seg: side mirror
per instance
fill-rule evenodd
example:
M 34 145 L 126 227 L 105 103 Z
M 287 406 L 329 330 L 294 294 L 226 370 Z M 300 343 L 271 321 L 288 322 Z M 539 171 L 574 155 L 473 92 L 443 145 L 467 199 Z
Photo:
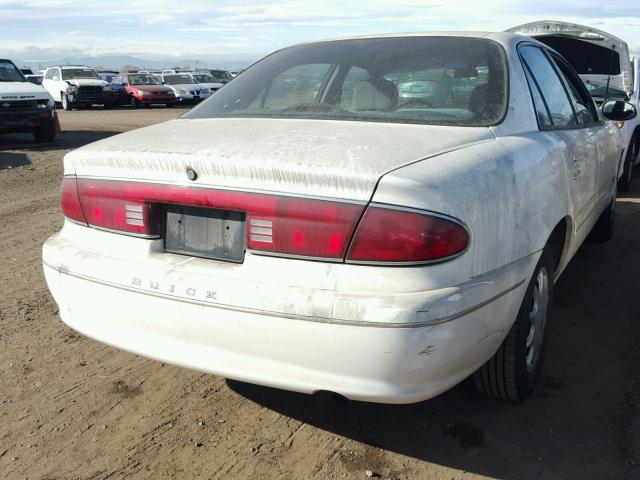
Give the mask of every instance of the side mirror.
M 637 111 L 634 105 L 623 101 L 607 101 L 601 106 L 602 113 L 605 118 L 615 121 L 624 121 L 632 119 L 636 117 Z

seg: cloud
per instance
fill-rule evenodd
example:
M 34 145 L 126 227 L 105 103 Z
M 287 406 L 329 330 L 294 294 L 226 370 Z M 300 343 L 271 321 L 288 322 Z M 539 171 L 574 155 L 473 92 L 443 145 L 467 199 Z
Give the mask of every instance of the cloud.
M 603 30 L 614 32 L 633 45 L 640 45 L 640 11 L 635 0 L 611 0 L 594 2 L 587 0 L 539 0 L 535 2 L 527 0 L 446 1 L 440 0 L 293 0 L 186 0 L 181 2 L 173 0 L 85 0 L 80 4 L 75 0 L 36 0 L 0 1 L 0 56 L 21 55 L 38 39 L 37 47 L 44 56 L 81 49 L 85 54 L 98 55 L 107 53 L 150 54 L 174 58 L 177 51 L 193 57 L 215 54 L 233 55 L 240 52 L 264 54 L 287 45 L 308 40 L 383 32 L 439 30 L 502 30 L 520 24 L 544 18 L 555 18 L 595 26 Z

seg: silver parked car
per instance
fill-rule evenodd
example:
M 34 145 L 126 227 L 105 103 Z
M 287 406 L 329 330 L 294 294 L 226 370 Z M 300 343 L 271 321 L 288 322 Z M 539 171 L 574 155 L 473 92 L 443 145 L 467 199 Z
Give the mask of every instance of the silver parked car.
M 612 234 L 622 137 L 616 127 L 602 118 L 629 119 L 636 111 L 625 102 L 606 102 L 600 112 L 575 72 L 556 52 L 535 40 L 509 33 L 438 33 L 380 36 L 311 43 L 283 49 L 263 59 L 181 118 L 99 141 L 65 156 L 61 204 L 66 220 L 61 231 L 46 241 L 43 250 L 44 273 L 64 321 L 87 336 L 149 357 L 235 379 L 308 393 L 328 391 L 365 401 L 404 403 L 431 398 L 473 374 L 478 389 L 496 397 L 520 401 L 532 391 L 541 373 L 549 307 L 557 279 L 586 237 L 606 241 Z M 401 97 L 399 90 L 413 77 L 433 82 L 421 101 Z

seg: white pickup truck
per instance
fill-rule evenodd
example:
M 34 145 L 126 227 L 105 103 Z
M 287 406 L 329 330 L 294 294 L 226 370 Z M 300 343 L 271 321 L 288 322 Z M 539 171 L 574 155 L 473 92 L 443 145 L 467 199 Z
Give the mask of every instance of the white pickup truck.
M 532 37 L 554 49 L 570 62 L 585 84 L 597 104 L 601 105 L 606 99 L 626 101 L 633 104 L 636 108 L 640 108 L 640 59 L 638 55 L 631 61 L 627 42 L 609 33 L 586 26 L 557 21 L 537 21 L 512 28 L 507 31 Z M 628 190 L 632 179 L 634 167 L 640 164 L 640 117 L 636 117 L 631 120 L 616 122 L 624 139 L 625 151 L 624 159 L 620 166 L 618 188 L 619 192 Z
M 29 82 L 13 62 L 7 59 L 0 59 L 0 133 L 31 132 L 37 142 L 53 142 L 59 128 L 53 99 L 43 87 Z

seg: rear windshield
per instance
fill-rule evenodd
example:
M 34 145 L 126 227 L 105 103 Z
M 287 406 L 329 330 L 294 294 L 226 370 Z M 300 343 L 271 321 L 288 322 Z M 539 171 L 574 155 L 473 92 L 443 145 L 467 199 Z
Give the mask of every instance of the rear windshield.
M 311 118 L 471 126 L 486 126 L 498 123 L 504 115 L 506 107 L 506 66 L 504 52 L 498 44 L 487 39 L 452 37 L 402 37 L 335 41 L 296 46 L 279 51 L 260 61 L 203 103 L 185 115 L 184 118 L 235 117 Z
M 26 81 L 23 75 L 19 69 L 10 61 L 6 60 L 0 60 L 0 82 L 24 82 Z

